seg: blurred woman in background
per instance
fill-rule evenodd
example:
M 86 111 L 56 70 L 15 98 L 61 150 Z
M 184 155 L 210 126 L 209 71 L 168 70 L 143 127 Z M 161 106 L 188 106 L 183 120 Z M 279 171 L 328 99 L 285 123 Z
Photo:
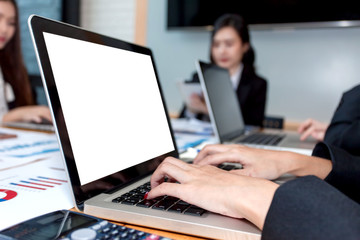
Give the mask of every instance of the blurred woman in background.
M 45 106 L 36 106 L 33 96 L 31 87 L 26 69 L 23 62 L 21 50 L 18 9 L 15 0 L 0 0 L 0 121 L 5 122 L 18 121 L 39 123 L 45 120 L 52 121 L 49 109 Z
M 220 67 L 228 69 L 234 89 L 238 98 L 245 124 L 248 125 L 262 126 L 264 118 L 266 100 L 267 86 L 267 82 L 256 74 L 254 65 L 255 57 L 255 53 L 251 46 L 249 33 L 247 25 L 241 16 L 234 14 L 226 14 L 217 19 L 214 25 L 214 29 L 211 36 L 211 41 L 210 58 L 212 63 Z M 203 119 L 207 117 L 208 111 L 203 97 L 197 94 L 193 94 L 187 106 L 182 112 L 180 117 L 195 117 L 199 119 Z M 194 74 L 192 82 L 199 82 L 198 74 Z

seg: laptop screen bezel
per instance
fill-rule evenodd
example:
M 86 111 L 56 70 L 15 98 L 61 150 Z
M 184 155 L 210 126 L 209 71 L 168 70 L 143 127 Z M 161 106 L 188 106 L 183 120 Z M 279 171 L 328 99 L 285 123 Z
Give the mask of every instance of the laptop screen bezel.
M 204 72 L 207 68 L 211 68 L 217 71 L 222 72 L 226 75 L 228 75 L 229 81 L 230 83 L 230 76 L 227 69 L 222 68 L 217 66 L 213 64 L 206 63 L 201 60 L 196 61 L 196 66 L 203 92 L 205 99 L 206 104 L 208 109 L 210 120 L 213 126 L 215 134 L 218 139 L 219 143 L 229 142 L 245 133 L 245 127 L 244 122 L 239 123 L 240 127 L 237 129 L 235 129 L 228 133 L 220 132 L 219 121 L 213 110 L 213 103 L 208 93 L 209 89 L 208 90 L 209 85 L 207 83 L 207 79 L 204 78 Z M 238 111 L 242 120 L 242 116 L 240 108 L 240 105 L 237 101 L 236 103 L 238 106 Z M 233 94 L 235 95 L 235 91 Z
M 158 77 L 152 52 L 149 48 L 144 47 L 106 36 L 82 29 L 78 27 L 37 16 L 31 15 L 28 22 L 36 53 L 44 87 L 47 99 L 52 115 L 55 129 L 59 142 L 61 152 L 71 184 L 76 205 L 77 208 L 82 209 L 84 201 L 104 192 L 110 192 L 121 187 L 151 174 L 164 159 L 169 156 L 179 157 L 172 128 L 167 110 L 165 101 Z M 83 185 L 80 184 L 80 180 L 71 144 L 58 93 L 44 37 L 44 32 L 103 45 L 143 54 L 150 56 L 153 66 L 155 75 L 167 121 L 173 144 L 174 150 L 143 162 L 143 163 L 136 165 L 94 181 Z

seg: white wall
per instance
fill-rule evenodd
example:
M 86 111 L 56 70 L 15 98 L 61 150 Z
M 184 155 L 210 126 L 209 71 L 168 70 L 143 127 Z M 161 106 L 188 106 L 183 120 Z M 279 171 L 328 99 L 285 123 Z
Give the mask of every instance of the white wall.
M 278 31 L 265 30 L 251 31 L 252 42 L 257 54 L 256 66 L 259 74 L 266 78 L 269 84 L 267 107 L 267 115 L 281 115 L 292 121 L 301 121 L 310 116 L 323 121 L 329 121 L 340 99 L 342 93 L 360 82 L 360 28 L 334 28 L 332 29 L 314 29 Z M 193 62 L 197 59 L 208 60 L 210 33 L 203 31 L 176 30 L 166 31 L 166 0 L 149 0 L 148 11 L 147 44 L 154 52 L 160 78 L 170 112 L 176 112 L 182 107 L 182 100 L 175 84 L 178 79 L 189 78 L 195 69 Z
M 109 36 L 127 41 L 134 42 L 135 26 L 135 14 L 136 0 L 100 0 L 82 0 L 81 3 L 80 15 L 81 17 L 80 21 L 80 25 L 86 29 L 103 34 Z

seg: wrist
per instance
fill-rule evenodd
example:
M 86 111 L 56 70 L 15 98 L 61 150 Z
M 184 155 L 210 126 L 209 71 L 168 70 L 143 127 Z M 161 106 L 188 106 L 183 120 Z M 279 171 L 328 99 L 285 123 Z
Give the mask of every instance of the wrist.
M 292 166 L 290 169 L 289 173 L 290 173 L 296 176 L 300 176 L 313 175 L 318 177 L 322 179 L 325 179 L 332 169 L 332 162 L 329 160 L 317 157 L 301 155 L 302 154 L 295 154 L 294 152 L 294 155 L 292 159 Z
M 271 159 L 270 160 L 275 163 L 274 166 L 275 169 L 276 167 L 277 177 L 279 177 L 287 173 L 291 173 L 299 167 L 299 163 L 296 161 L 293 160 L 296 158 L 296 154 L 292 152 L 282 151 L 273 151 L 274 154 L 270 155 L 271 157 Z
M 246 189 L 242 194 L 242 198 L 238 201 L 239 203 L 238 209 L 240 209 L 242 216 L 251 222 L 255 225 L 262 230 L 265 220 L 267 213 L 269 209 L 274 196 L 275 192 L 279 186 L 279 185 L 271 181 L 263 179 L 253 178 L 253 179 L 249 185 L 244 189 Z
M 282 162 L 280 166 L 281 172 L 281 174 L 285 174 L 287 173 L 292 174 L 296 176 L 301 176 L 302 172 L 307 168 L 308 162 L 306 158 L 307 156 L 301 154 L 290 152 L 284 152 L 285 155 L 281 158 Z

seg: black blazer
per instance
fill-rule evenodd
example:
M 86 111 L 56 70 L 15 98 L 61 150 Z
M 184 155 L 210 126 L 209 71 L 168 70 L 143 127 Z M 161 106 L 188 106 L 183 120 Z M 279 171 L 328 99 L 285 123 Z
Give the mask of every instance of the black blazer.
M 325 135 L 324 142 L 341 148 L 345 150 L 354 155 L 360 156 L 360 85 L 359 85 L 344 93 L 342 97 L 338 107 L 334 114 L 330 124 L 327 130 Z
M 262 234 L 262 240 L 301 239 L 322 239 L 327 240 L 336 239 L 360 239 L 360 157 L 351 155 L 342 149 L 321 143 L 314 148 L 313 155 L 331 160 L 333 165 L 332 170 L 324 181 L 312 176 L 301 177 L 283 184 L 277 189 L 266 217 Z
M 265 109 L 267 89 L 267 84 L 266 80 L 260 77 L 253 71 L 251 67 L 244 65 L 244 66 L 236 92 L 243 117 L 245 125 L 262 126 L 264 118 L 265 113 Z M 199 78 L 196 72 L 190 82 L 199 82 Z M 200 119 L 209 118 L 202 114 L 197 114 L 196 118 Z M 181 112 L 180 117 L 185 117 L 186 105 Z

